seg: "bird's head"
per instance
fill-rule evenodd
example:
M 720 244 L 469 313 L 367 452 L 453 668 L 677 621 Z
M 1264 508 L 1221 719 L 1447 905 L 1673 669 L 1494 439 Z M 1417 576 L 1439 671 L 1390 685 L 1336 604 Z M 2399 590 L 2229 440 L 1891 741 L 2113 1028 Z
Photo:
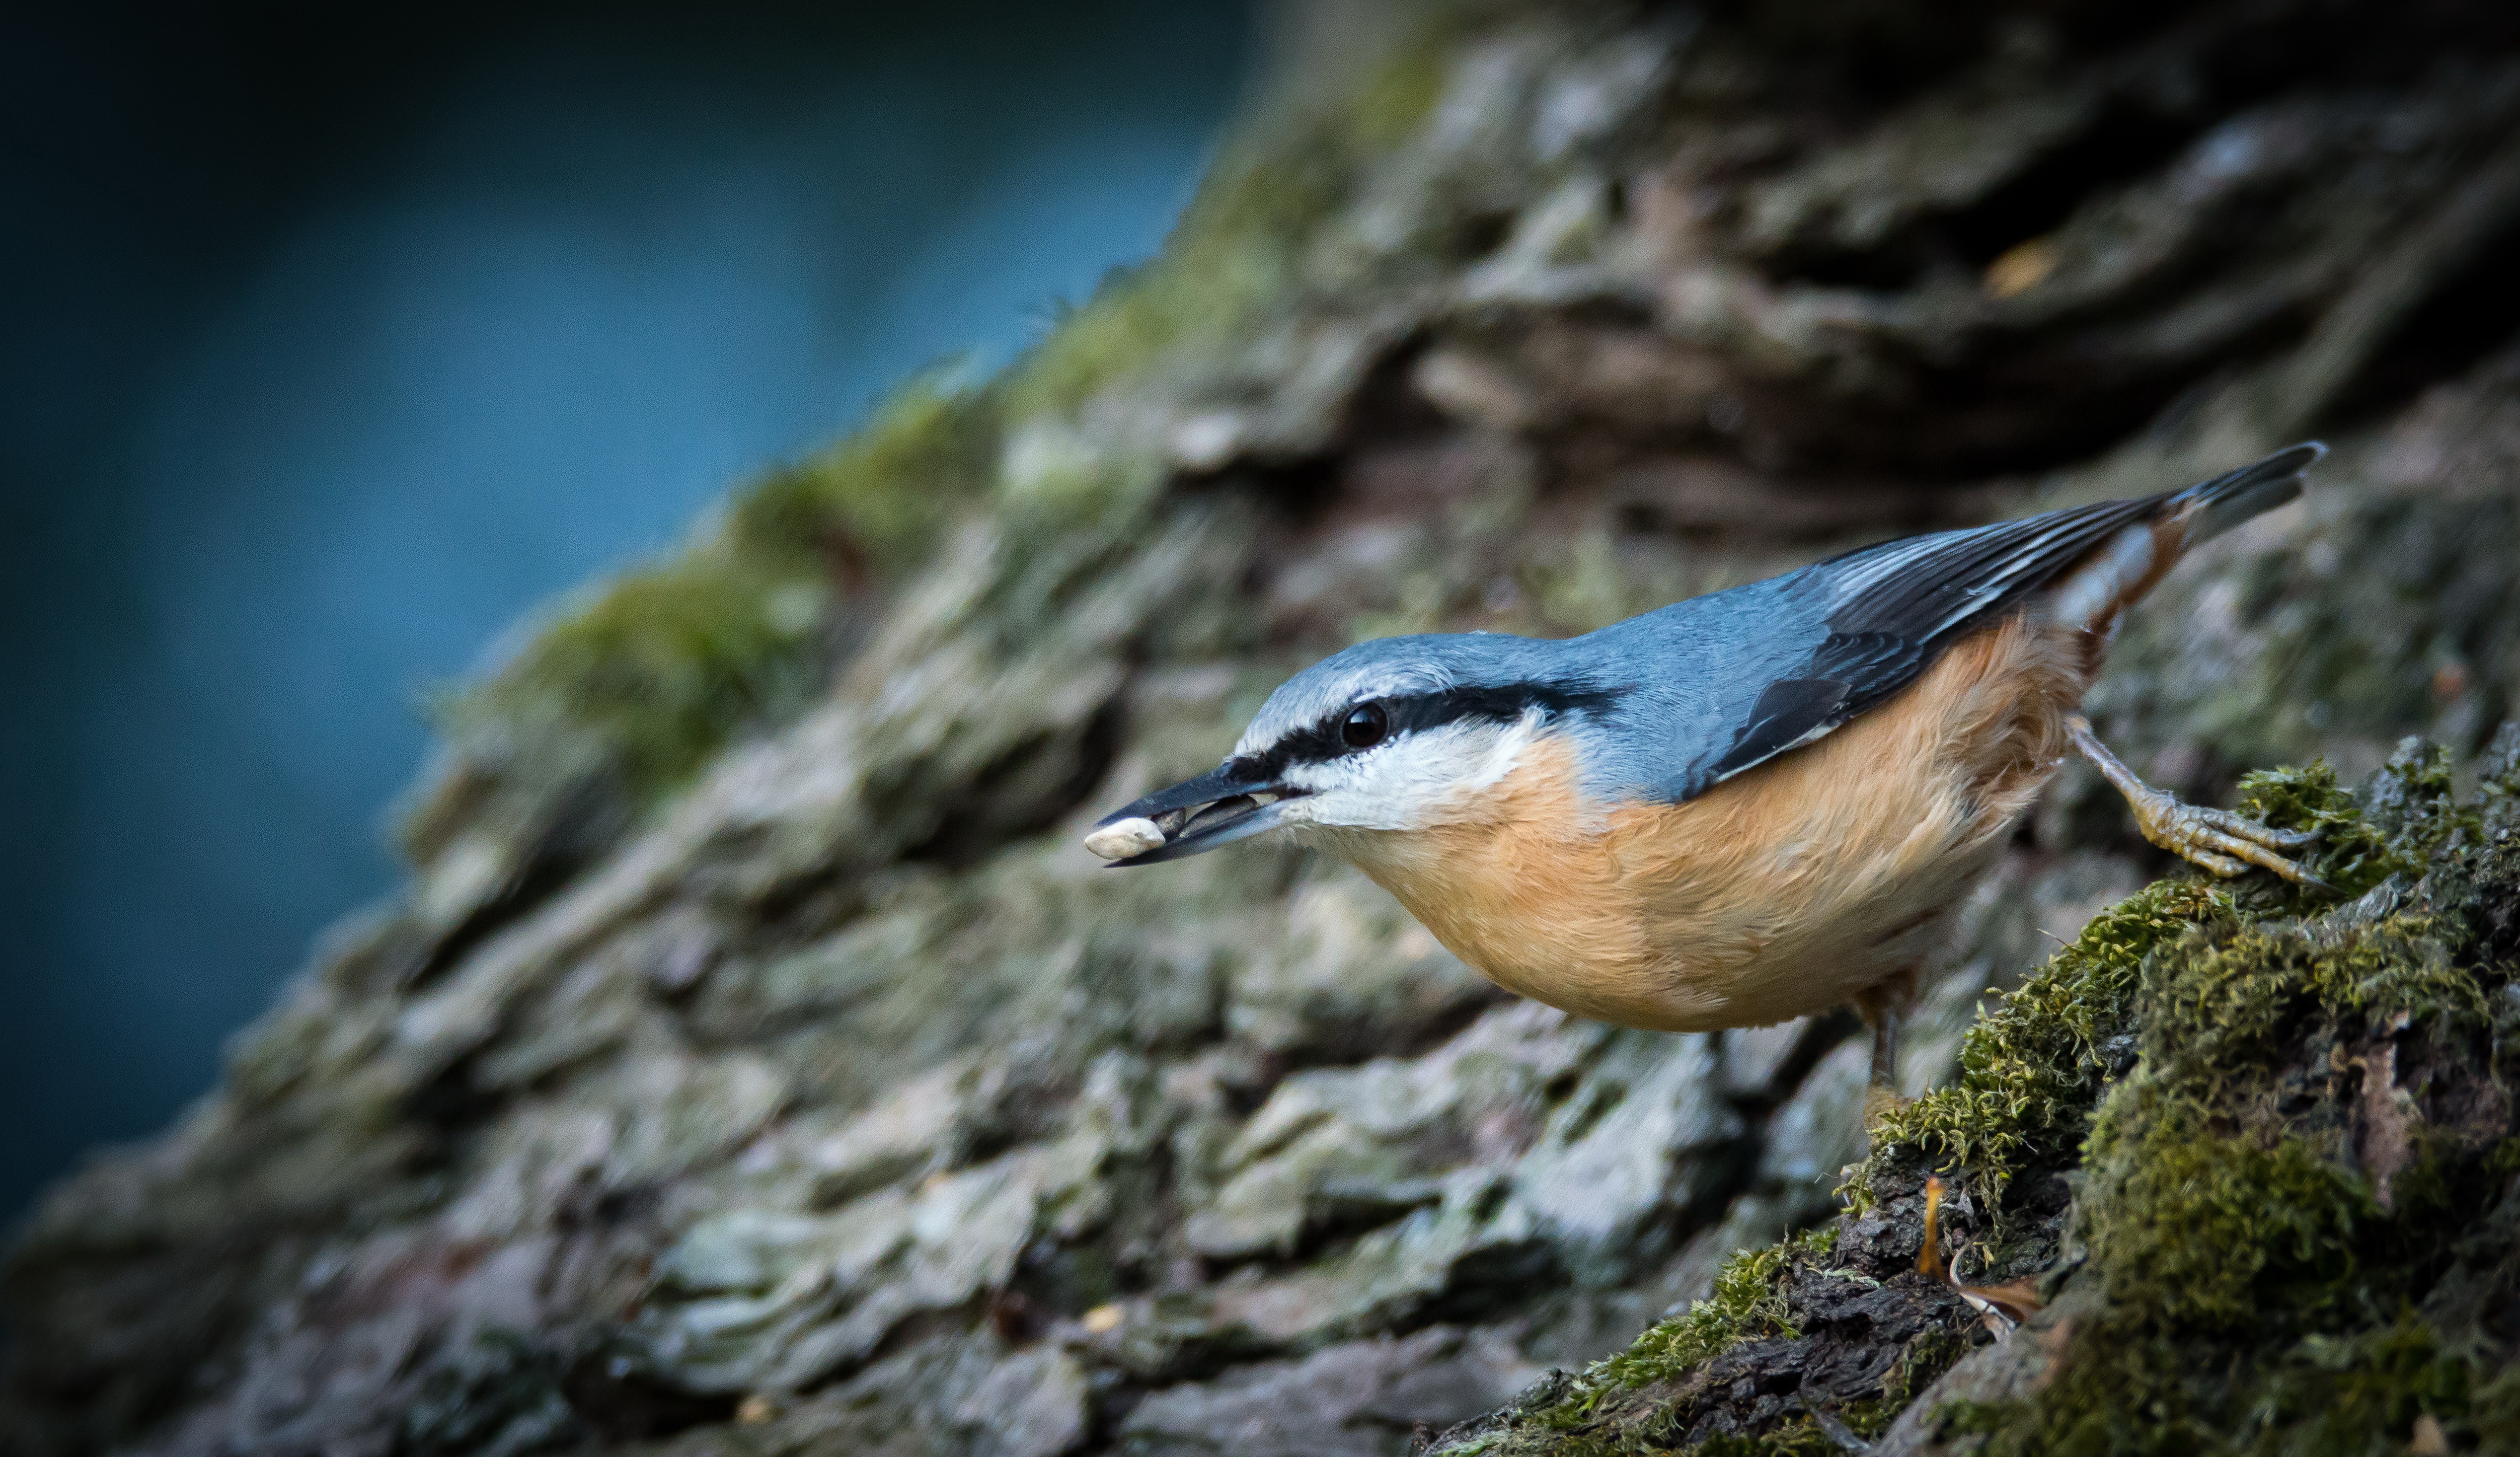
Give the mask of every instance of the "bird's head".
M 1396 832 L 1419 830 L 1477 815 L 1483 795 L 1503 781 L 1537 738 L 1612 702 L 1614 691 L 1564 670 L 1558 643 L 1498 634 L 1390 638 L 1359 644 L 1308 668 L 1273 692 L 1219 769 L 1141 799 L 1101 820 L 1085 844 L 1113 864 L 1140 865 L 1190 856 L 1282 826 Z

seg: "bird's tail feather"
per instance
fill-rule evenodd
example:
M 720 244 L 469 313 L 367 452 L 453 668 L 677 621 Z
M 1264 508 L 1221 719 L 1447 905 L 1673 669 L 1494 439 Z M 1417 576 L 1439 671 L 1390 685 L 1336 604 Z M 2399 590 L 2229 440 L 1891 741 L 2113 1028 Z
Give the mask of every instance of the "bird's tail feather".
M 2302 494 L 2305 471 L 2328 452 L 2323 442 L 2310 441 L 2289 447 L 2258 462 L 2170 495 L 2164 503 L 2183 515 L 2182 549 L 2189 549 L 2261 513 L 2290 502 Z
M 2213 479 L 2152 499 L 2152 511 L 2115 533 L 2081 560 L 2051 591 L 2048 606 L 2054 619 L 2107 639 L 2125 610 L 2147 594 L 2182 556 L 2200 543 L 2301 495 L 2305 470 L 2327 452 L 2323 443 L 2299 444 Z

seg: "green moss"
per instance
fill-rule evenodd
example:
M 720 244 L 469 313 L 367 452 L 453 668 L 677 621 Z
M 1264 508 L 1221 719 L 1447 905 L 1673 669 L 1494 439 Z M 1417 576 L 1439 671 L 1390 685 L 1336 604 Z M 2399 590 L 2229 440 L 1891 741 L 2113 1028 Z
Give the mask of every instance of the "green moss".
M 1649 1329 L 1626 1350 L 1587 1369 L 1558 1410 L 1556 1420 L 1573 1423 L 1589 1415 L 1604 1393 L 1642 1387 L 1671 1379 L 1746 1340 L 1800 1334 L 1789 1324 L 1781 1283 L 1795 1264 L 1822 1258 L 1835 1247 L 1836 1230 L 1824 1227 L 1762 1249 L 1737 1252 L 1720 1268 L 1709 1297 L 1693 1302 L 1688 1310 Z
M 449 700 L 440 711 L 444 728 L 459 742 L 498 727 L 531 735 L 560 733 L 591 740 L 641 797 L 651 797 L 686 777 L 743 719 L 760 715 L 802 685 L 782 680 L 824 607 L 811 584 L 791 583 L 709 553 L 625 574 L 588 603 L 552 624 L 490 682 Z
M 2129 1030 L 2143 960 L 2159 947 L 2196 933 L 2233 934 L 2246 917 L 2295 913 L 2332 902 L 2334 897 L 2256 876 L 2229 889 L 2192 877 L 2161 881 L 2091 921 L 2074 943 L 1982 1014 L 1964 1037 L 1957 1081 L 1886 1115 L 1873 1130 L 1875 1150 L 1847 1188 L 1863 1204 L 1885 1160 L 1912 1148 L 1999 1192 L 2018 1169 L 2062 1158 L 2079 1142 L 2108 1068 L 2102 1045 Z M 2300 939 L 2242 938 L 2193 965 L 2196 974 L 2161 991 L 2174 1001 L 2152 1025 L 2195 1030 L 2194 1054 L 2210 1063 L 2297 1014 L 2304 996 L 2334 1013 L 2365 1011 L 2378 1003 L 2418 1015 L 2480 1007 L 2472 978 L 2449 966 L 2425 925 L 2401 921 L 2390 931 L 2316 954 Z M 2481 834 L 2477 811 L 2455 801 L 2447 753 L 2410 739 L 2365 795 L 2377 811 L 2340 787 L 2327 765 L 2261 772 L 2244 778 L 2238 809 L 2279 827 L 2318 831 L 2312 866 L 2342 893 L 2360 896 L 2393 875 L 2414 875 L 2462 829 Z
M 1603 1395 L 1676 1381 L 1706 1360 L 1745 1341 L 1796 1336 L 1780 1284 L 1797 1264 L 1822 1262 L 1834 1247 L 1834 1230 L 1822 1229 L 1734 1257 L 1718 1276 L 1714 1292 L 1683 1316 L 1663 1322 L 1639 1340 L 1638 1347 L 1588 1371 L 1566 1400 L 1541 1417 L 1542 1424 L 1566 1435 L 1545 1445 L 1552 1457 L 1629 1457 L 1671 1450 L 1677 1440 L 1669 1411 L 1657 1411 L 1607 1430 L 1586 1430 L 1586 1421 Z M 1833 1424 L 1860 1439 L 1872 1439 L 1888 1429 L 1906 1407 L 1965 1352 L 1967 1343 L 1948 1329 L 1928 1327 L 1898 1353 L 1876 1395 L 1830 1413 Z M 1700 1457 L 1831 1457 L 1845 1449 L 1818 1417 L 1804 1415 L 1754 1435 L 1717 1433 L 1690 1449 Z M 1446 1457 L 1468 1457 L 1466 1448 Z
M 1011 419 L 1068 414 L 1111 383 L 1151 371 L 1186 340 L 1222 340 L 1302 281 L 1305 249 L 1322 224 L 1350 200 L 1371 164 L 1406 140 L 1430 112 L 1441 88 L 1452 29 L 1441 16 L 1429 18 L 1364 81 L 1328 104 L 1286 105 L 1281 114 L 1247 131 L 1211 168 L 1156 261 L 1109 275 L 1090 301 L 1070 314 L 1012 374 L 1007 384 Z
M 2288 768 L 2251 773 L 2241 780 L 2235 806 L 2238 812 L 2279 829 L 2316 831 L 2320 835 L 2314 868 L 2344 895 L 2359 896 L 2410 862 L 2393 849 L 2389 836 L 2368 822 L 2323 760 L 2303 769 Z
M 1876 1153 L 1850 1179 L 1851 1216 L 1913 1183 L 1924 1162 L 1976 1184 L 1980 1211 L 2004 1220 L 2008 1186 L 2033 1170 L 2080 1170 L 2072 1236 L 2085 1255 L 2068 1279 L 2082 1305 L 2057 1364 L 2024 1401 L 1950 1400 L 1931 1413 L 1938 1439 L 1999 1456 L 2232 1452 L 2297 1457 L 2404 1452 L 2419 1417 L 2439 1424 L 2455 1449 L 2520 1450 L 2520 1380 L 2495 1325 L 2520 1296 L 2520 1140 L 2505 1127 L 2515 1096 L 2501 1074 L 2520 1036 L 2501 912 L 2520 879 L 2520 848 L 2485 836 L 2483 811 L 2452 796 L 2447 756 L 2409 742 L 2370 783 L 2348 795 L 2323 766 L 2252 775 L 2246 808 L 2276 822 L 2320 829 L 2323 868 L 2346 889 L 2399 888 L 2341 908 L 2333 896 L 2182 877 L 2157 883 L 2099 916 L 2016 991 L 1987 1007 L 1964 1040 L 1958 1080 L 1875 1125 Z M 1492 1442 L 1499 1452 L 1602 1457 L 1678 1447 L 1693 1371 L 1744 1341 L 1795 1335 L 1789 1276 L 1832 1248 L 1826 1232 L 1734 1256 L 1709 1298 L 1574 1380 L 1557 1399 Z M 1875 1437 L 1963 1353 L 1959 1336 L 1936 1327 L 1910 1345 L 1874 1398 L 1832 1414 L 1856 1437 Z M 1700 1454 L 1820 1454 L 1840 1448 L 1818 1417 L 1800 1416 L 1754 1435 L 1710 1438 Z M 2409 1112 L 2395 1153 L 2373 1153 L 2369 1068 L 2389 1066 Z M 2385 1194 L 2367 1164 L 2383 1156 L 2392 1168 Z M 2489 810 L 2498 786 L 2498 760 L 2479 796 Z
M 980 494 L 994 464 L 992 457 L 998 442 L 993 403 L 984 392 L 957 387 L 949 375 L 933 374 L 914 380 L 886 403 L 861 431 L 794 465 L 778 469 L 735 502 L 725 536 L 735 553 L 800 573 L 902 572 L 924 558 L 957 509 Z
M 630 571 L 557 616 L 488 680 L 440 695 L 434 709 L 465 769 L 416 807 L 403 831 L 407 849 L 423 861 L 505 790 L 564 797 L 590 773 L 614 779 L 635 808 L 671 792 L 742 727 L 789 715 L 820 685 L 846 604 L 861 592 L 901 578 L 928 556 L 957 513 L 990 494 L 1009 424 L 1070 412 L 1112 381 L 1154 368 L 1186 339 L 1221 339 L 1297 286 L 1304 248 L 1372 164 L 1420 125 L 1442 85 L 1450 21 L 1427 20 L 1362 83 L 1309 110 L 1288 105 L 1275 123 L 1249 129 L 1213 169 L 1158 261 L 1115 276 L 1022 361 L 986 388 L 965 387 L 949 371 L 912 382 L 847 440 L 769 476 L 732 501 L 721 528 L 666 560 Z M 1135 511 L 1161 477 L 1151 461 L 1083 461 L 1048 471 L 1027 500 L 997 502 L 1028 558 L 1088 554 L 1136 533 Z M 1058 575 L 1049 567 L 1016 573 L 1028 583 Z M 1074 552 L 1058 546 L 1068 535 L 1086 539 Z
M 1845 1450 L 1813 1420 L 1805 1418 L 1752 1437 L 1724 1433 L 1712 1435 L 1692 1449 L 1700 1457 L 1830 1457 Z
M 446 696 L 438 708 L 443 727 L 458 744 L 485 738 L 577 745 L 567 759 L 606 764 L 643 800 L 680 784 L 742 724 L 780 717 L 811 693 L 825 668 L 824 640 L 836 604 L 852 593 L 897 575 L 925 555 L 954 511 L 979 494 L 996 445 L 994 405 L 983 392 L 956 391 L 929 377 L 905 388 L 854 436 L 801 464 L 778 471 L 734 503 L 722 529 L 664 562 L 628 572 L 546 627 L 490 680 Z
M 2384 1200 L 2362 1162 L 2364 1048 L 2443 1048 L 2450 1068 L 2493 1069 L 2494 997 L 2508 970 L 2474 963 L 2460 918 L 2405 913 L 2309 926 L 2287 919 L 2223 918 L 2159 947 L 2142 963 L 2131 1017 L 2141 1031 L 2139 1065 L 2102 1100 L 2084 1150 L 2080 1235 L 2105 1300 L 2084 1320 L 2051 1380 L 2032 1401 L 1994 1410 L 1992 1453 L 2137 1453 L 2219 1450 L 2312 1454 L 2401 1451 L 2417 1415 L 2434 1417 L 2454 1439 L 2471 1432 L 2470 1397 L 2497 1362 L 2475 1329 L 2452 1333 L 2410 1314 L 2414 1302 L 2463 1286 L 2487 1306 L 2507 1301 L 2497 1274 L 2452 1265 L 2480 1212 L 2509 1197 L 2500 1121 L 2511 1092 L 2492 1084 L 2444 1104 L 2446 1122 L 2414 1126 L 2408 1163 Z M 2474 814 L 2450 798 L 2447 762 L 2421 745 L 2406 747 L 2360 796 L 2348 800 L 2322 768 L 2254 777 L 2255 810 L 2324 829 L 2337 873 L 2365 884 L 2437 870 L 2452 884 L 2475 868 L 2459 850 Z
M 2282 829 L 2312 830 L 2321 836 L 2308 857 L 2309 868 L 2347 898 L 2362 895 L 2395 874 L 2416 874 L 2457 831 L 2481 837 L 2484 821 L 2480 806 L 2460 804 L 2455 795 L 2448 750 L 2413 737 L 2401 743 L 2384 771 L 2358 796 L 2339 787 L 2334 772 L 2321 761 L 2305 768 L 2256 772 L 2241 779 L 2236 805 L 2238 812 Z M 2265 911 L 2298 912 L 2318 904 L 2318 893 L 2280 885 L 2256 886 Z
M 2280 1457 L 2393 1457 L 2405 1449 L 2418 1418 L 2429 1417 L 2483 1451 L 2505 1451 L 2520 1435 L 2520 1367 L 2483 1379 L 2473 1349 L 2461 1350 L 2427 1321 L 2404 1311 L 2385 1325 L 2347 1338 L 2312 1334 L 2293 1345 L 2272 1363 L 2243 1410 L 2221 1410 L 2163 1401 L 2155 1372 L 2126 1371 L 2130 1407 L 2119 1424 L 2089 1420 L 2078 1430 L 2051 1434 L 2057 1451 L 2228 1450 Z M 1933 1414 L 1933 1427 L 1944 1439 L 1966 1435 L 2001 1437 L 2000 1447 L 2016 1446 L 2023 1407 L 1961 1400 L 1941 1405 Z
M 2309 1018 L 2322 1018 L 2351 1032 L 2395 1017 L 2482 1023 L 2488 1016 L 2483 991 L 2473 971 L 2453 964 L 2429 916 L 2400 914 L 2333 941 L 2318 940 L 2290 925 L 2227 927 L 2217 936 L 2199 936 L 2145 980 L 2151 1015 L 2146 1022 L 2143 1054 L 2159 1068 L 2174 1069 L 2211 1091 L 2228 1078 L 2242 1076 Z
M 2242 1330 L 2286 1294 L 2278 1286 L 2299 1282 L 2309 1292 L 2326 1289 L 2354 1270 L 2357 1227 L 2377 1213 L 2365 1183 L 2306 1138 L 2225 1132 L 2214 1109 L 2174 1092 L 2147 1086 L 2114 1103 L 2092 1137 L 2092 1159 L 2120 1170 L 2105 1218 L 2093 1222 L 2087 1246 L 2119 1291 L 2143 1303 L 2148 1319 L 2196 1331 Z
M 2312 1335 L 2297 1345 L 2271 1374 L 2249 1416 L 2259 1434 L 2258 1450 L 2272 1454 L 2350 1454 L 2393 1449 L 2424 1415 L 2474 1435 L 2474 1418 L 2492 1416 L 2479 1391 L 2473 1353 L 2455 1350 L 2431 1324 L 2408 1312 L 2387 1325 L 2348 1338 Z
M 2233 914 L 2228 895 L 2196 881 L 2161 881 L 2093 918 L 2076 939 L 2011 993 L 2000 995 L 1963 1037 L 1957 1081 L 1886 1115 L 1872 1129 L 1874 1151 L 1847 1186 L 1859 1204 L 1869 1204 L 1872 1182 L 1885 1161 L 1908 1149 L 1921 1150 L 1998 1192 L 2018 1168 L 2061 1156 L 2078 1143 L 2110 1064 L 2109 1042 L 2127 1032 L 2143 958 L 2157 947 L 2201 925 L 2227 922 Z

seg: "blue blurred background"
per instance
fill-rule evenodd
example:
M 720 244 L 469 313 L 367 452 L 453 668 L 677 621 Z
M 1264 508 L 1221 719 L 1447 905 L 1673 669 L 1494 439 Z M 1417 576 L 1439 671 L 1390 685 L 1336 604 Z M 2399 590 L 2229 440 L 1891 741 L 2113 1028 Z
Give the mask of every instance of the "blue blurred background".
M 93 1142 L 147 1133 L 210 1083 L 221 1040 L 263 1007 L 326 922 L 393 884 L 383 815 L 424 755 L 423 693 L 481 664 L 505 627 L 585 578 L 668 548 L 731 483 L 834 436 L 905 373 L 965 350 L 997 362 L 1035 337 L 1053 307 L 1158 245 L 1238 94 L 1251 39 L 1243 6 L 1215 0 L 1102 0 L 1051 7 L 938 0 L 923 6 L 449 5 L 398 13 L 231 3 L 17 7 L 0 16 L 0 1222 Z

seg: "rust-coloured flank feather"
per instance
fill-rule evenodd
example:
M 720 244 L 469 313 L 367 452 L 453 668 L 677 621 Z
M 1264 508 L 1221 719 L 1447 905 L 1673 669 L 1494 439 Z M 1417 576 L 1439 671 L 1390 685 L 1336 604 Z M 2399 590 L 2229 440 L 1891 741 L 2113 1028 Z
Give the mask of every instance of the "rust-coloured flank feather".
M 1936 953 L 1948 920 L 2062 759 L 2065 727 L 2096 664 L 2092 638 L 2079 628 L 2018 614 L 1960 642 L 1896 698 L 1807 748 L 1776 759 L 1681 805 L 1588 803 L 1564 741 L 1543 737 L 1505 780 L 1448 822 L 1411 833 L 1344 832 L 1339 846 L 1462 958 L 1505 988 L 1586 1017 L 1636 1027 L 1685 1032 L 1765 1024 L 1822 1010 L 1905 981 Z

